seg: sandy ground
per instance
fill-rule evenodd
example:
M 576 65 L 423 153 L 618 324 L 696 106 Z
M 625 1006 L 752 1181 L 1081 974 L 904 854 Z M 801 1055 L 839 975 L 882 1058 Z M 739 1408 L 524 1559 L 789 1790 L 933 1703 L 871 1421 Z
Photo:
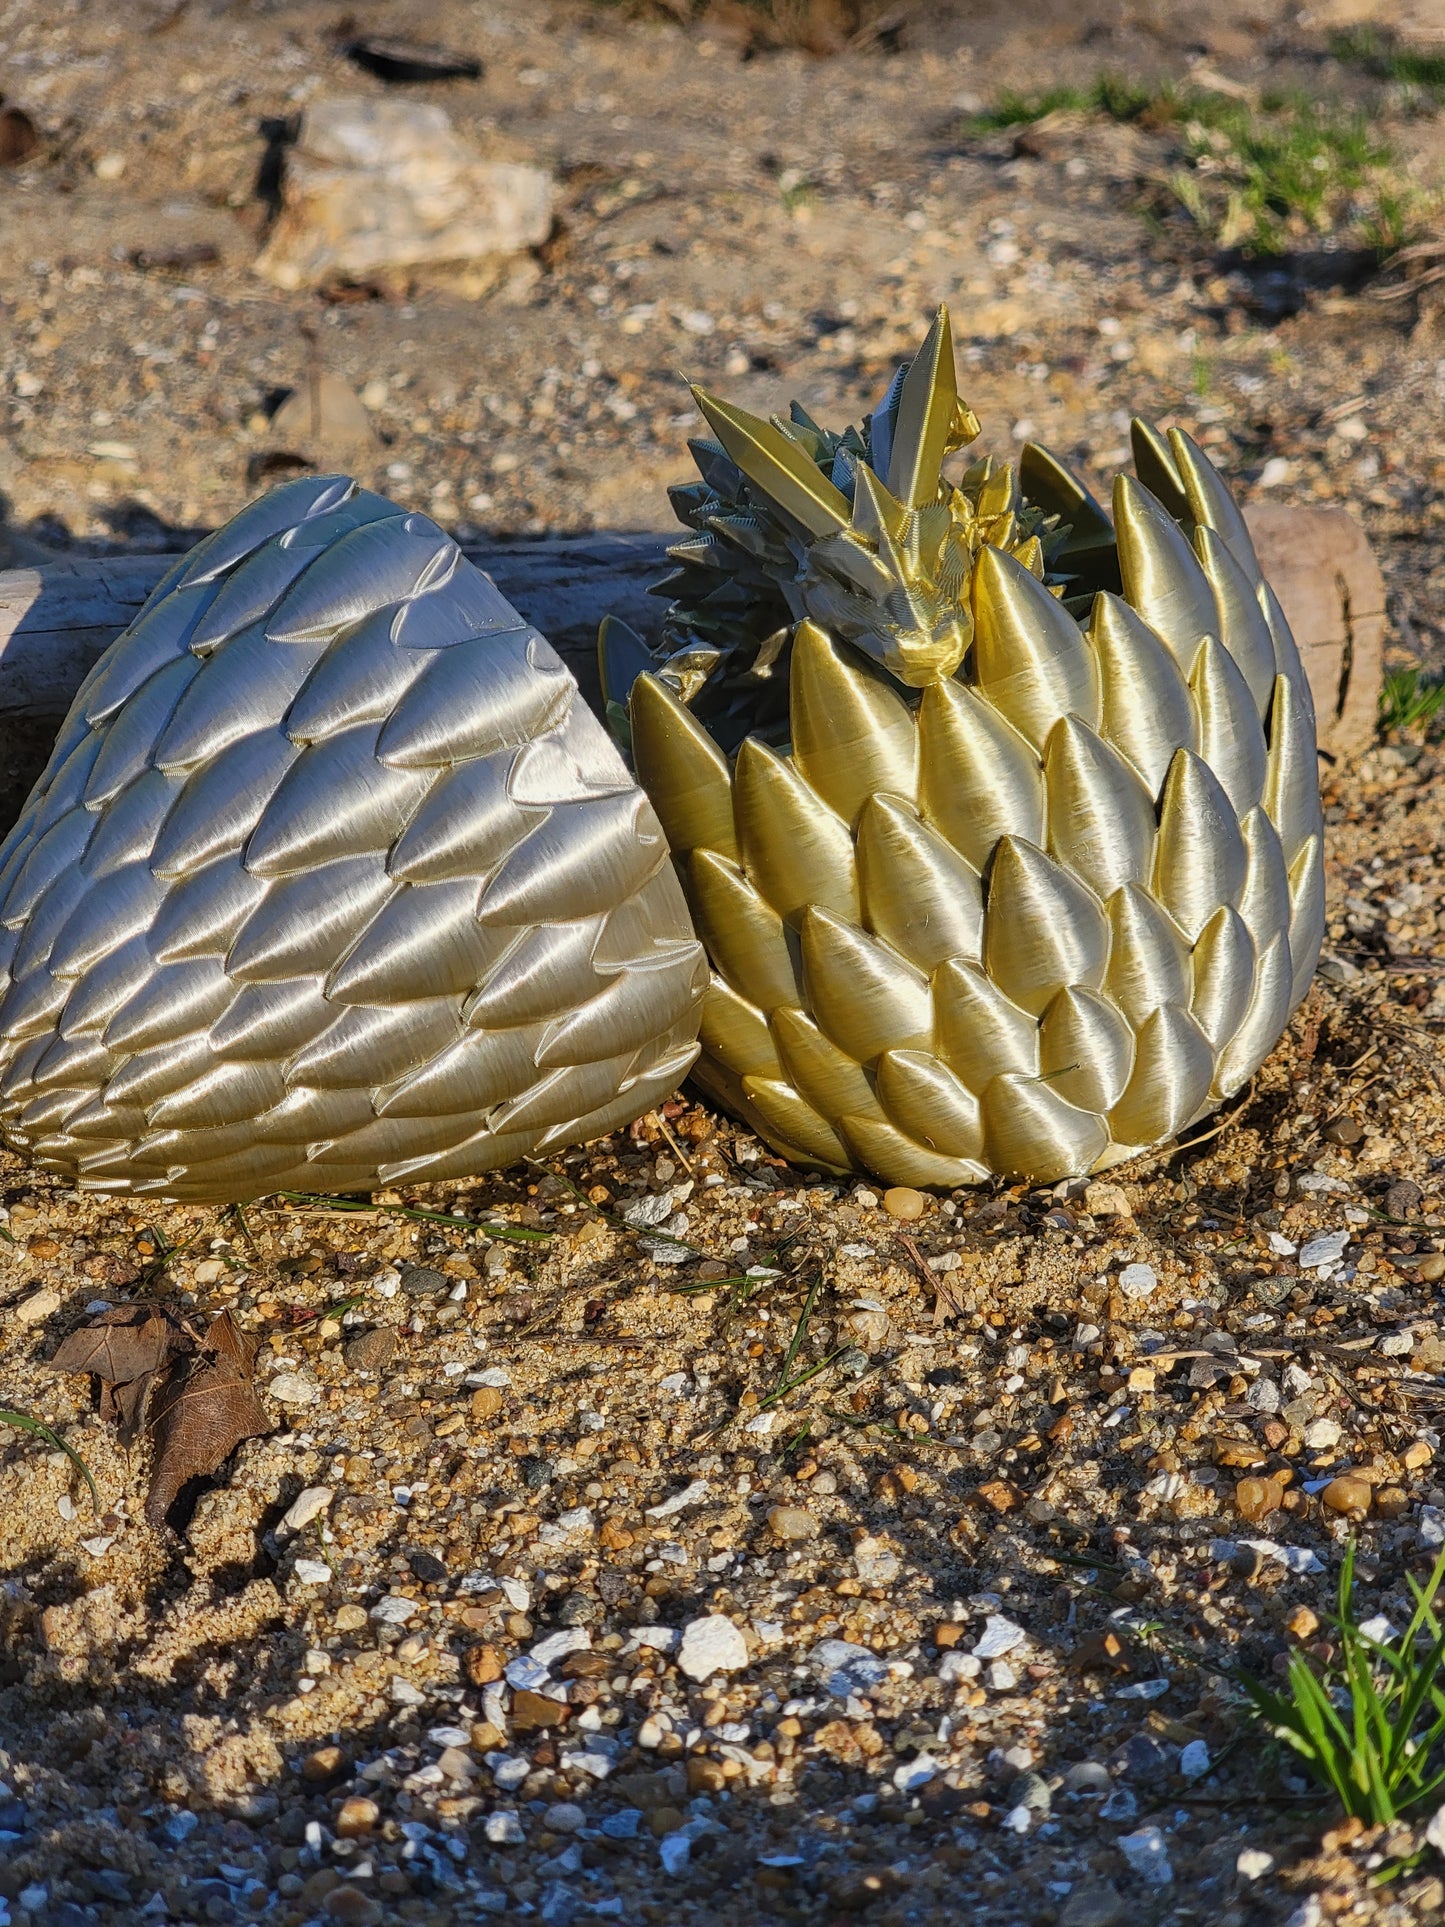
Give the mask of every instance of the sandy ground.
M 148 1921 L 543 1920 L 1062 1923 L 1428 1922 L 1445 1906 L 1438 1855 L 1381 1889 L 1371 1874 L 1418 1840 L 1349 1837 L 1242 1715 L 1238 1668 L 1268 1675 L 1293 1643 L 1318 1641 L 1349 1521 L 1320 1496 L 1341 1475 L 1356 1481 L 1362 1604 L 1399 1622 L 1445 1528 L 1438 1425 L 1445 1406 L 1445 918 L 1440 748 L 1402 737 L 1327 775 L 1332 961 L 1249 1094 L 1215 1134 L 1079 1189 L 958 1194 L 896 1219 L 868 1187 L 800 1178 L 697 1105 L 545 1166 L 338 1213 L 315 1207 L 135 1211 L 0 1168 L 0 1378 L 6 1401 L 55 1425 L 96 1477 L 98 1514 L 66 1455 L 14 1433 L 0 1448 L 0 1899 L 17 1927 Z M 679 370 L 764 407 L 793 394 L 829 415 L 863 407 L 940 297 L 952 302 L 969 392 L 994 448 L 1033 432 L 1107 477 L 1136 409 L 1195 431 L 1243 491 L 1345 502 L 1366 520 L 1390 579 L 1395 660 L 1438 661 L 1441 355 L 1428 315 L 1319 269 L 1274 277 L 1154 240 L 1133 206 L 1157 158 L 1138 131 L 1086 123 L 1020 156 L 1009 137 L 964 141 L 960 118 L 1003 88 L 1207 63 L 1244 85 L 1366 86 L 1321 55 L 1330 14 L 1217 3 L 1186 24 L 1167 6 L 934 10 L 891 52 L 739 57 L 735 37 L 615 8 L 436 5 L 426 35 L 480 53 L 487 71 L 436 96 L 486 151 L 559 169 L 562 224 L 534 274 L 480 302 L 426 280 L 375 299 L 327 303 L 257 281 L 259 123 L 328 93 L 380 91 L 329 50 L 334 8 L 208 4 L 73 8 L 14 0 L 0 8 L 0 88 L 38 122 L 45 152 L 5 178 L 0 214 L 0 477 L 15 547 L 172 547 L 249 499 L 276 395 L 319 364 L 366 393 L 376 439 L 363 479 L 474 532 L 658 526 L 692 425 Z M 142 1523 L 146 1467 L 45 1362 L 92 1304 L 159 1295 L 199 1320 L 226 1306 L 258 1335 L 274 1425 L 157 1534 Z M 1401 118 L 1390 130 L 1423 179 L 1437 162 L 1441 122 Z M 138 267 L 132 256 L 206 242 L 211 265 Z M 322 1489 L 308 1524 L 282 1523 L 300 1493 Z

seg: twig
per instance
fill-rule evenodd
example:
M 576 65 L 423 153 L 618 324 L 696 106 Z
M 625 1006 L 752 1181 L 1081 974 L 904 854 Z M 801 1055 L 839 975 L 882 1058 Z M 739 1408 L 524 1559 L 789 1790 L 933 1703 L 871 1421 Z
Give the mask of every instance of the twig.
M 272 1195 L 286 1202 L 331 1212 L 372 1215 L 383 1213 L 413 1220 L 438 1223 L 472 1231 L 482 1231 L 499 1239 L 520 1242 L 538 1242 L 550 1240 L 555 1234 L 549 1231 L 511 1225 L 504 1222 L 478 1221 L 421 1207 L 357 1202 L 323 1195 L 292 1191 L 280 1191 Z

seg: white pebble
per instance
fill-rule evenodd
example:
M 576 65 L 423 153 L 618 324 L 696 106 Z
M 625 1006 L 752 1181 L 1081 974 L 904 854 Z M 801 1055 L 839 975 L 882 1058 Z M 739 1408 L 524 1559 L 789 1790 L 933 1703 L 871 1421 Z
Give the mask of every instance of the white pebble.
M 1132 1299 L 1145 1299 L 1158 1288 L 1159 1279 L 1153 1267 L 1145 1263 L 1137 1262 L 1125 1266 L 1119 1274 L 1119 1286 L 1125 1296 Z
M 1236 1860 L 1236 1869 L 1243 1878 L 1255 1882 L 1271 1871 L 1274 1865 L 1274 1857 L 1267 1852 L 1254 1848 L 1245 1848 L 1238 1853 Z
M 694 1619 L 684 1628 L 678 1654 L 678 1665 L 688 1676 L 700 1682 L 719 1672 L 737 1672 L 748 1665 L 748 1647 L 740 1629 L 725 1615 L 715 1614 Z
M 333 1576 L 330 1567 L 320 1560 L 302 1558 L 297 1560 L 293 1569 L 295 1577 L 304 1585 L 324 1585 L 329 1583 Z
M 314 1487 L 303 1490 L 291 1504 L 281 1520 L 281 1526 L 292 1533 L 298 1532 L 326 1511 L 334 1496 L 334 1488 Z
M 1301 1247 L 1298 1256 L 1298 1261 L 1302 1269 L 1314 1269 L 1339 1263 L 1349 1242 L 1349 1231 L 1345 1230 L 1321 1234 L 1312 1238 Z
M 973 1649 L 976 1657 L 981 1660 L 998 1658 L 1013 1651 L 1027 1641 L 1025 1630 L 1001 1614 L 989 1613 L 986 1619 L 984 1633 Z
M 1207 1744 L 1202 1740 L 1194 1740 L 1184 1745 L 1179 1757 L 1179 1771 L 1185 1779 L 1192 1782 L 1202 1777 L 1210 1771 L 1212 1762 Z
M 412 1618 L 418 1610 L 416 1602 L 401 1595 L 386 1595 L 370 1611 L 369 1618 L 382 1624 L 402 1625 Z
M 1170 1884 L 1174 1877 L 1163 1835 L 1158 1826 L 1145 1826 L 1130 1834 L 1119 1837 L 1116 1843 L 1132 1871 L 1151 1886 L 1160 1887 Z
M 519 1817 L 514 1810 L 496 1810 L 487 1817 L 484 1829 L 487 1840 L 494 1845 L 518 1845 L 524 1842 L 525 1836 Z
M 273 1397 L 284 1404 L 309 1405 L 319 1397 L 319 1386 L 313 1381 L 295 1372 L 282 1371 L 274 1377 L 267 1388 Z

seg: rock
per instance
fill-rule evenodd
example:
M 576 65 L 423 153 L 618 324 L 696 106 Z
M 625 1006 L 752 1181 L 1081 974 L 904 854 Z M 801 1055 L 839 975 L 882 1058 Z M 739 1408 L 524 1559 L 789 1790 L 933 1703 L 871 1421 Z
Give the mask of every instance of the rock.
M 485 1419 L 494 1416 L 501 1410 L 503 1403 L 503 1392 L 495 1386 L 481 1386 L 472 1392 L 470 1403 L 471 1415 L 477 1419 Z
M 365 1608 L 353 1603 L 342 1604 L 335 1614 L 334 1624 L 338 1633 L 347 1633 L 360 1630 L 367 1624 L 367 1614 Z
M 1271 1871 L 1274 1865 L 1274 1857 L 1269 1853 L 1257 1848 L 1245 1848 L 1240 1851 L 1236 1859 L 1236 1869 L 1241 1877 L 1252 1882 L 1258 1880 Z
M 1320 1493 L 1321 1502 L 1329 1510 L 1355 1520 L 1362 1520 L 1368 1515 L 1373 1497 L 1373 1488 L 1364 1480 L 1349 1476 L 1341 1476 L 1330 1481 Z
M 301 1764 L 301 1778 L 312 1784 L 326 1784 L 338 1778 L 349 1766 L 348 1756 L 339 1745 L 329 1744 L 316 1749 L 304 1757 Z
M 271 1396 L 282 1403 L 303 1406 L 315 1402 L 319 1395 L 319 1387 L 316 1382 L 296 1372 L 282 1371 L 271 1379 L 267 1388 Z
M 1305 1446 L 1312 1450 L 1324 1450 L 1337 1446 L 1342 1436 L 1342 1429 L 1336 1421 L 1321 1417 L 1309 1423 L 1304 1430 L 1303 1438 Z
M 369 1616 L 373 1620 L 386 1625 L 404 1625 L 417 1613 L 418 1607 L 415 1601 L 402 1595 L 385 1595 L 371 1610 Z
M 870 1587 L 887 1588 L 897 1578 L 900 1568 L 899 1556 L 881 1539 L 870 1536 L 857 1541 L 853 1554 L 855 1570 L 860 1581 Z
M 1421 1280 L 1431 1283 L 1438 1282 L 1445 1277 L 1445 1253 L 1430 1253 L 1418 1260 L 1416 1267 Z
M 520 1732 L 544 1729 L 561 1724 L 567 1718 L 569 1710 L 567 1704 L 544 1696 L 532 1690 L 520 1689 L 514 1692 L 512 1707 L 512 1725 Z
M 346 1365 L 354 1371 L 380 1372 L 389 1364 L 396 1350 L 398 1340 L 396 1329 L 390 1326 L 380 1326 L 357 1335 L 344 1346 L 343 1355 Z
M 334 1488 L 314 1487 L 303 1490 L 289 1506 L 280 1523 L 287 1532 L 296 1533 L 315 1520 L 327 1510 L 334 1496 Z
M 586 1816 L 583 1808 L 573 1802 L 557 1802 L 547 1808 L 542 1817 L 542 1825 L 554 1833 L 568 1835 L 577 1833 L 586 1823 Z
M 369 1834 L 380 1821 L 380 1808 L 374 1800 L 363 1796 L 351 1796 L 342 1803 L 335 1820 L 335 1832 L 343 1838 L 358 1838 Z
M 14 1316 L 21 1325 L 31 1325 L 44 1322 L 61 1308 L 62 1300 L 58 1291 L 49 1287 L 44 1287 L 25 1298 L 15 1307 Z
M 331 1889 L 322 1902 L 322 1910 L 328 1919 L 355 1927 L 375 1927 L 385 1918 L 382 1906 L 356 1886 L 344 1884 Z
M 429 263 L 468 261 L 520 253 L 545 241 L 552 224 L 554 185 L 549 171 L 529 164 L 486 160 L 453 130 L 449 117 L 438 107 L 411 101 L 340 96 L 307 106 L 300 137 L 288 156 L 282 211 L 254 270 L 286 290 L 313 287 L 338 279 L 364 280 L 389 270 Z
M 1133 1217 L 1132 1206 L 1122 1187 L 1099 1181 L 1092 1181 L 1086 1187 L 1083 1201 L 1085 1213 L 1094 1217 Z
M 911 1222 L 921 1218 L 926 1208 L 927 1200 L 923 1194 L 909 1187 L 893 1187 L 883 1193 L 882 1204 L 886 1213 L 898 1221 Z
M 463 1668 L 470 1683 L 479 1687 L 501 1680 L 505 1664 L 495 1647 L 489 1644 L 480 1644 L 469 1649 L 463 1657 Z
M 1025 1630 L 1001 1614 L 989 1612 L 985 1621 L 985 1631 L 974 1647 L 974 1655 L 981 1660 L 996 1659 L 1015 1650 L 1027 1641 Z
M 678 1654 L 678 1665 L 689 1677 L 700 1682 L 719 1672 L 737 1672 L 748 1665 L 748 1650 L 742 1633 L 727 1616 L 717 1614 L 694 1619 L 684 1628 Z
M 283 401 L 270 421 L 270 438 L 286 450 L 305 454 L 317 464 L 355 462 L 375 452 L 376 440 L 368 410 L 347 382 L 333 373 L 311 372 Z
M 458 1782 L 466 1782 L 472 1779 L 478 1771 L 477 1764 L 465 1748 L 453 1745 L 443 1749 L 437 1760 L 437 1766 L 448 1779 Z
M 819 1529 L 817 1520 L 804 1508 L 789 1506 L 778 1506 L 771 1509 L 767 1516 L 767 1523 L 775 1538 L 783 1542 L 801 1542 L 815 1537 Z
M 1159 1827 L 1150 1825 L 1119 1837 L 1115 1843 L 1133 1872 L 1152 1887 L 1164 1887 L 1173 1881 L 1173 1872 L 1163 1835 Z
M 1104 1882 L 1075 1888 L 1068 1897 L 1059 1917 L 1060 1927 L 1114 1927 L 1125 1918 L 1126 1911 L 1121 1897 L 1111 1882 Z
M 1235 1505 L 1241 1516 L 1248 1521 L 1257 1522 L 1279 1508 L 1283 1501 L 1283 1488 L 1276 1479 L 1268 1478 L 1245 1477 L 1237 1482 L 1234 1493 Z
M 1158 1288 L 1159 1278 L 1153 1267 L 1144 1263 L 1136 1262 L 1124 1266 L 1119 1275 L 1119 1286 L 1124 1295 L 1131 1299 L 1143 1299 L 1151 1295 Z

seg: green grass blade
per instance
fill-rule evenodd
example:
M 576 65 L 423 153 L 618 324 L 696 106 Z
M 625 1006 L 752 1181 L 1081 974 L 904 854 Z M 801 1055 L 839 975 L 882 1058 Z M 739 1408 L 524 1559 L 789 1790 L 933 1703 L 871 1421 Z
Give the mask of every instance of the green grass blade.
M 10 1408 L 0 1408 L 0 1422 L 21 1431 L 39 1438 L 63 1452 L 82 1475 L 88 1488 L 93 1510 L 98 1515 L 101 1509 L 97 1487 L 88 1466 L 78 1452 L 48 1424 L 29 1415 Z

